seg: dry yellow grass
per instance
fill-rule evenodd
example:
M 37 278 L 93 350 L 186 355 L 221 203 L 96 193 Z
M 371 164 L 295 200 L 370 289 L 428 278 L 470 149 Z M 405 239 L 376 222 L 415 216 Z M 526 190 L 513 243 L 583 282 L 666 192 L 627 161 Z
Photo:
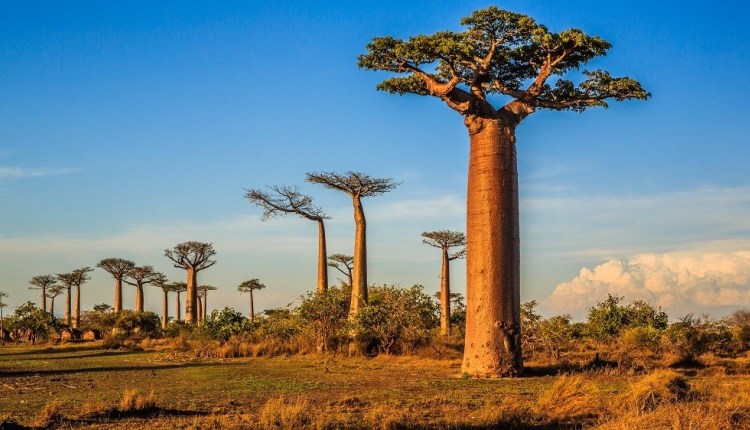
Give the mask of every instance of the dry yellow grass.
M 63 417 L 61 411 L 61 406 L 60 401 L 54 400 L 45 405 L 40 411 L 37 415 L 34 421 L 34 427 L 47 427 L 53 422 L 61 420 Z
M 259 416 L 259 421 L 262 428 L 273 429 L 293 429 L 304 428 L 312 422 L 311 416 L 313 415 L 310 402 L 304 398 L 297 398 L 293 400 L 288 400 L 282 396 L 267 401 L 260 411 Z
M 124 392 L 117 408 L 119 412 L 136 412 L 149 410 L 156 408 L 156 403 L 154 393 L 150 391 L 149 395 L 145 396 L 140 395 L 136 389 L 129 389 Z

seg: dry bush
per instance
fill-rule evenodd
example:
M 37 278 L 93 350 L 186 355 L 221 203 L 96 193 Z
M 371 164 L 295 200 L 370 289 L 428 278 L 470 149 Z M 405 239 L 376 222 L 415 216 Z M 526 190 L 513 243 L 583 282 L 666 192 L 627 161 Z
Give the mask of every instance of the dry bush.
M 34 427 L 47 427 L 54 422 L 59 421 L 64 418 L 61 413 L 61 406 L 59 401 L 53 400 L 45 405 L 40 411 L 37 415 L 34 421 Z
M 383 404 L 378 404 L 364 410 L 363 415 L 363 422 L 367 428 L 384 430 L 388 430 L 400 428 L 409 428 L 409 420 L 407 415 L 404 410 L 393 405 Z
M 552 387 L 539 397 L 535 408 L 537 415 L 555 422 L 567 422 L 597 415 L 601 408 L 599 390 L 590 380 L 580 375 L 571 376 L 563 375 L 556 379 Z
M 747 413 L 739 413 L 731 410 L 718 403 L 700 403 L 690 402 L 677 404 L 664 404 L 650 412 L 638 415 L 628 414 L 614 418 L 597 426 L 595 430 L 661 430 L 665 429 L 686 430 L 734 430 L 750 428 L 750 422 Z
M 482 406 L 474 410 L 467 413 L 454 415 L 452 420 L 446 419 L 445 426 L 449 428 L 470 428 L 474 427 L 481 428 L 487 427 L 498 428 L 522 428 L 541 421 L 529 407 L 528 401 L 519 399 L 506 397 L 497 402 L 493 401 L 488 401 Z
M 111 410 L 106 403 L 100 401 L 98 402 L 87 402 L 81 405 L 78 409 L 79 414 L 84 417 L 89 416 L 93 416 L 107 413 Z
M 661 369 L 641 378 L 632 385 L 629 390 L 622 395 L 620 399 L 619 406 L 626 413 L 638 415 L 651 411 L 662 405 L 675 403 L 689 400 L 694 393 L 693 393 L 687 380 L 674 371 Z
M 155 398 L 153 392 L 150 392 L 148 396 L 139 395 L 136 389 L 129 389 L 124 392 L 117 408 L 119 412 L 127 413 L 128 412 L 138 412 L 150 410 L 156 408 Z
M 310 407 L 310 403 L 307 399 L 299 398 L 292 401 L 288 401 L 282 396 L 277 398 L 271 399 L 264 405 L 259 414 L 259 421 L 262 428 L 273 429 L 288 429 L 305 428 L 311 423 Z

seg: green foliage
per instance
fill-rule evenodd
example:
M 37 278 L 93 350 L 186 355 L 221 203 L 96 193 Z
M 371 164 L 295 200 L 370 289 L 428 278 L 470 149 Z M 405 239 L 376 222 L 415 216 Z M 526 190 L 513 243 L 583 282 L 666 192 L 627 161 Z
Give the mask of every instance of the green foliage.
M 560 358 L 561 352 L 569 348 L 574 332 L 570 322 L 571 318 L 569 315 L 556 316 L 545 320 L 535 309 L 538 304 L 535 300 L 521 304 L 522 348 L 525 353 L 531 356 L 539 354 L 543 354 L 547 357 L 556 360 Z
M 231 336 L 252 330 L 252 326 L 249 320 L 241 313 L 231 308 L 225 307 L 222 311 L 214 310 L 206 319 L 203 326 L 210 334 L 213 338 L 225 341 L 229 339 Z
M 351 292 L 351 287 L 345 284 L 339 287 L 331 286 L 325 293 L 311 292 L 304 296 L 298 310 L 299 316 L 304 326 L 312 328 L 319 350 L 336 350 L 347 336 L 347 321 Z
M 302 328 L 301 320 L 295 309 L 290 306 L 286 308 L 269 309 L 265 311 L 262 317 L 257 320 L 259 335 L 264 338 L 285 341 L 289 340 L 293 336 L 301 332 Z
M 626 307 L 620 304 L 622 298 L 608 294 L 608 298 L 589 309 L 587 321 L 587 334 L 595 340 L 606 342 L 611 342 L 623 329 L 633 327 L 650 327 L 661 330 L 667 328 L 668 318 L 664 312 L 643 301 L 636 301 Z
M 80 328 L 84 330 L 88 329 L 97 330 L 103 333 L 110 333 L 118 319 L 118 314 L 111 312 L 109 305 L 104 304 L 102 305 L 95 305 L 93 309 L 81 312 L 81 317 Z
M 136 312 L 129 310 L 124 310 L 119 313 L 113 327 L 113 332 L 121 333 L 127 336 L 137 335 L 142 337 L 158 335 L 161 322 L 161 318 L 156 314 L 152 312 Z
M 26 340 L 34 343 L 39 339 L 48 339 L 51 333 L 56 332 L 60 327 L 59 322 L 50 314 L 38 308 L 33 302 L 29 301 L 21 305 L 14 311 L 13 315 L 4 320 L 4 327 L 10 334 L 13 339 L 18 340 Z
M 425 294 L 421 285 L 416 285 L 407 289 L 384 285 L 369 288 L 370 299 L 368 304 L 359 310 L 356 321 L 357 339 L 365 344 L 374 344 L 379 352 L 387 354 L 409 352 L 415 348 L 428 342 L 431 336 L 431 331 L 439 325 L 438 312 L 438 306 L 429 295 Z

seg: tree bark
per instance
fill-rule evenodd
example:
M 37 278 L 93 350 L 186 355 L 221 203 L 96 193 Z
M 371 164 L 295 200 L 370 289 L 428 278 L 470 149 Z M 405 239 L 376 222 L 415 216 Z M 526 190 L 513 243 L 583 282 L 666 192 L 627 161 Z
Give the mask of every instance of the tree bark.
M 47 310 L 46 299 L 47 299 L 46 292 L 46 287 L 42 286 L 41 289 L 41 299 L 42 309 L 45 314 Z
M 450 261 L 447 247 L 442 249 L 441 287 L 440 293 L 441 301 L 441 334 L 444 336 L 448 336 L 451 331 L 450 315 L 451 311 L 450 306 L 450 268 L 449 270 Z
M 181 292 L 177 291 L 176 304 L 176 321 L 180 321 L 181 319 L 181 301 L 180 303 L 181 297 Z
M 353 198 L 355 229 L 355 237 L 353 261 L 353 273 L 349 320 L 353 320 L 361 307 L 366 304 L 368 299 L 367 272 L 366 233 L 366 220 L 361 200 L 359 196 L 354 196 Z
M 50 297 L 50 313 L 53 317 L 54 319 L 54 307 L 55 299 L 54 297 Z
M 466 118 L 470 136 L 470 149 L 467 202 L 467 306 L 465 346 L 462 371 L 474 377 L 490 377 L 517 376 L 522 370 L 520 335 L 520 255 L 518 185 L 514 126 L 505 125 L 498 120 Z
M 116 278 L 115 289 L 114 306 L 114 310 L 113 308 L 114 313 L 120 313 L 122 310 L 122 278 Z
M 166 329 L 167 328 L 168 316 L 168 292 L 167 290 L 163 290 L 163 307 L 162 311 L 163 315 L 162 322 L 162 329 Z
M 187 284 L 186 297 L 185 318 L 185 322 L 189 324 L 193 324 L 197 322 L 197 273 L 194 268 L 187 268 Z
M 203 297 L 203 304 L 202 319 L 204 322 L 207 317 L 208 313 L 208 291 L 206 291 L 204 296 Z
M 66 287 L 66 306 L 65 310 L 64 319 L 66 325 L 70 326 L 71 322 L 71 287 Z
M 143 313 L 144 311 L 144 295 L 143 286 L 141 285 L 136 285 L 136 298 L 135 309 L 136 313 Z
M 318 219 L 319 237 L 318 262 L 317 285 L 317 292 L 322 294 L 326 292 L 328 287 L 328 272 L 327 259 L 326 240 L 324 222 L 322 219 Z
M 78 328 L 80 324 L 80 286 L 76 286 L 76 295 L 75 302 L 74 315 L 73 326 L 74 328 Z
M 255 322 L 254 304 L 253 296 L 253 292 L 254 291 L 250 290 L 250 317 L 251 323 L 254 323 Z
M 197 301 L 197 323 L 202 324 L 204 320 L 203 309 L 202 300 L 200 294 L 196 295 Z

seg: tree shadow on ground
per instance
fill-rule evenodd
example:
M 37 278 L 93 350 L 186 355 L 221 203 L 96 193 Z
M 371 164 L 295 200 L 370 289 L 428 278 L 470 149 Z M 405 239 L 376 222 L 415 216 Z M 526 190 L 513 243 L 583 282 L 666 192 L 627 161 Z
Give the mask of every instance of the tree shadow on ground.
M 205 363 L 191 362 L 189 363 L 137 366 L 110 366 L 68 369 L 53 369 L 47 370 L 43 369 L 18 371 L 14 370 L 8 371 L 4 371 L 0 370 L 0 378 L 7 377 L 44 376 L 51 375 L 59 375 L 83 373 L 115 372 L 120 371 L 149 371 L 166 370 L 180 368 L 220 366 L 230 366 L 243 365 L 239 362 L 235 363 L 220 362 L 222 363 Z
M 33 355 L 71 353 L 83 351 L 90 351 L 100 349 L 93 345 L 89 345 L 85 346 L 71 346 L 59 348 L 48 347 L 44 348 L 36 348 L 29 346 L 29 350 L 11 352 L 0 350 L 0 360 L 4 357 L 9 357 L 23 355 Z
M 136 351 L 123 351 L 103 350 L 105 351 L 94 352 L 86 354 L 76 354 L 66 355 L 60 356 L 60 355 L 23 358 L 22 361 L 33 361 L 54 360 L 69 359 L 88 358 L 103 357 L 119 355 L 120 356 L 137 353 Z M 1 362 L 4 360 L 0 360 L 0 364 Z

